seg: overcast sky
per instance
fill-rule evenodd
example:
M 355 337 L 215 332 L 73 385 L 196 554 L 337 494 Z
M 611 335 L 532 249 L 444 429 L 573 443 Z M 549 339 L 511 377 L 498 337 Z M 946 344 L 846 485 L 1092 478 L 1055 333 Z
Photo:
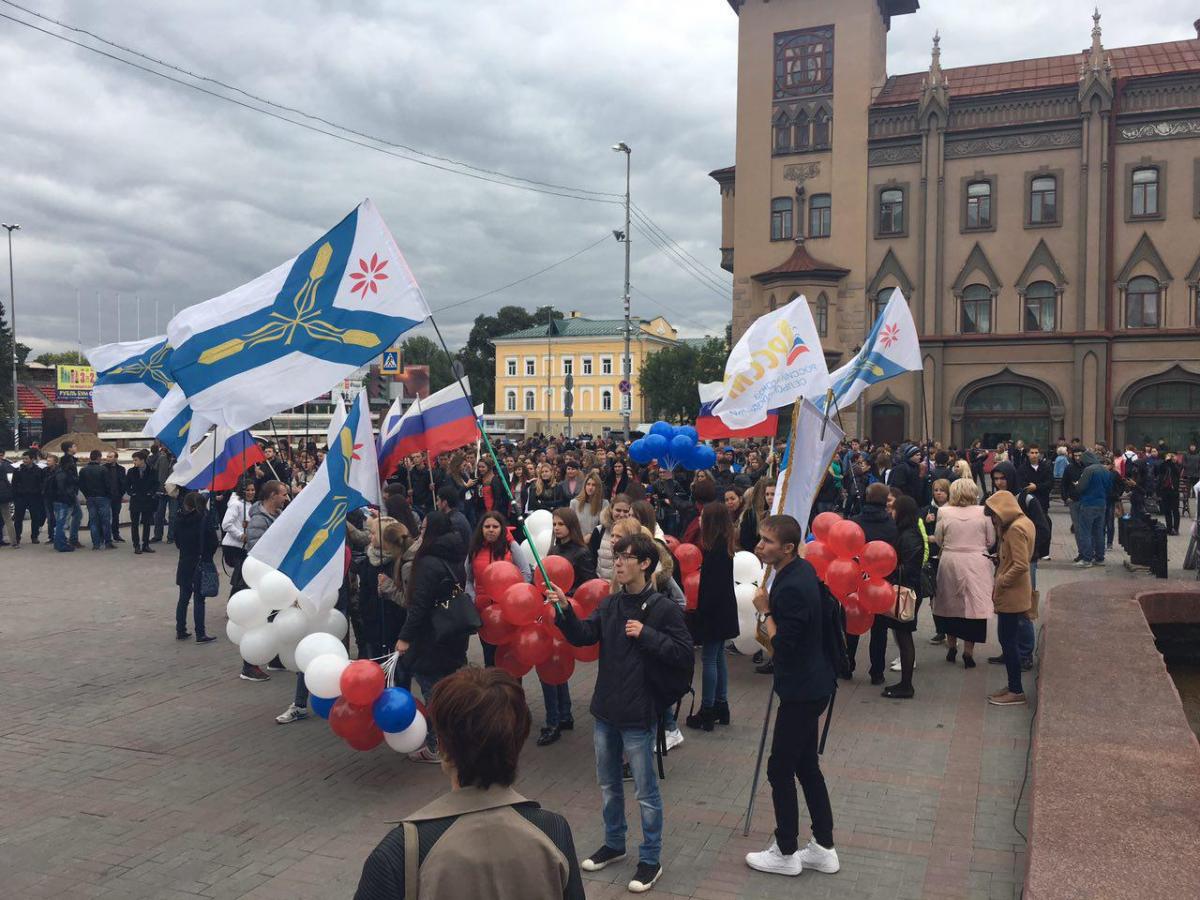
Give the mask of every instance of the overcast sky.
M 537 194 L 446 173 L 315 134 L 157 78 L 0 18 L 0 220 L 22 224 L 15 242 L 19 337 L 38 351 L 75 347 L 79 295 L 84 347 L 117 339 L 118 293 L 124 341 L 164 330 L 169 311 L 218 295 L 295 255 L 367 196 L 375 199 L 434 309 L 516 280 L 592 244 L 623 223 L 620 206 Z M 254 2 L 250 0 L 124 0 L 118 3 L 21 1 L 21 5 L 195 72 L 393 142 L 529 179 L 606 192 L 623 191 L 624 160 L 609 147 L 621 139 L 632 145 L 634 201 L 719 280 L 719 194 L 706 172 L 733 163 L 737 18 L 724 0 L 392 0 Z M 987 2 L 983 0 L 923 0 L 920 12 L 893 20 L 887 69 L 893 74 L 926 69 L 932 33 L 941 30 L 944 66 L 1074 52 L 1089 44 L 1091 3 L 1078 0 Z M 445 310 L 438 317 L 451 344 L 461 343 L 474 317 L 506 303 L 554 306 L 595 316 L 620 316 L 622 249 L 610 239 L 549 273 L 487 299 Z M 687 335 L 722 332 L 730 302 L 686 273 L 634 231 L 634 315 L 665 315 Z M 1200 7 L 1190 0 L 1149 0 L 1103 10 L 1106 47 L 1190 38 Z M 0 0 L 0 14 L 33 20 Z

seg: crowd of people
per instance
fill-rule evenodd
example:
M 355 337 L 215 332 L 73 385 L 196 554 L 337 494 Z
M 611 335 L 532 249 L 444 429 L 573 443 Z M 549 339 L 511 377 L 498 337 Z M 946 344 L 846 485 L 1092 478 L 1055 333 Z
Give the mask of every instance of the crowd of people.
M 803 555 L 804 524 L 772 512 L 781 442 L 749 441 L 719 448 L 715 468 L 693 472 L 633 462 L 620 439 L 533 439 L 498 445 L 496 454 L 461 451 L 431 460 L 413 455 L 386 478 L 381 507 L 356 510 L 346 519 L 347 567 L 337 606 L 349 619 L 356 658 L 378 659 L 398 652 L 397 684 L 418 686 L 433 719 L 426 744 L 409 758 L 444 765 L 459 797 L 409 818 L 421 838 L 422 866 L 432 865 L 423 823 L 445 816 L 482 816 L 472 827 L 489 827 L 489 812 L 506 805 L 532 826 L 523 838 L 539 841 L 565 896 L 582 896 L 569 828 L 511 791 L 517 756 L 530 728 L 530 714 L 518 679 L 467 667 L 470 637 L 436 638 L 430 611 L 457 590 L 474 596 L 489 564 L 506 559 L 532 583 L 536 569 L 519 526 L 539 509 L 551 513 L 554 532 L 548 553 L 570 561 L 574 580 L 546 591 L 556 625 L 571 645 L 600 647 L 591 706 L 605 845 L 579 863 L 585 871 L 601 869 L 626 857 L 623 784 L 634 782 L 643 836 L 630 891 L 649 890 L 660 875 L 664 809 L 655 764 L 656 749 L 671 752 L 685 742 L 680 725 L 703 734 L 730 724 L 729 665 L 752 665 L 772 678 L 781 702 L 768 767 L 778 826 L 770 848 L 747 856 L 750 867 L 780 874 L 838 871 L 831 806 L 817 760 L 817 725 L 840 678 L 853 679 L 858 636 L 838 633 L 843 660 L 829 634 L 828 595 Z M 1104 446 L 1061 440 L 1051 449 L 1014 441 L 990 450 L 907 443 L 895 447 L 848 440 L 827 469 L 809 517 L 832 511 L 859 524 L 867 539 L 894 547 L 898 563 L 888 579 L 928 606 L 948 663 L 971 669 L 994 614 L 1001 652 L 986 661 L 1006 667 L 1007 684 L 987 699 L 996 706 L 1024 704 L 1022 673 L 1033 667 L 1038 562 L 1051 556 L 1051 503 L 1062 502 L 1069 512 L 1080 568 L 1105 565 L 1118 517 L 1160 512 L 1175 534 L 1200 482 L 1200 451 L 1146 445 L 1114 455 Z M 45 524 L 48 541 L 60 553 L 79 549 L 85 507 L 92 551 L 130 543 L 135 554 L 151 553 L 164 541 L 178 546 L 176 638 L 209 644 L 204 602 L 219 592 L 218 548 L 231 593 L 246 587 L 240 571 L 247 554 L 317 471 L 324 452 L 312 442 L 278 442 L 227 493 L 180 492 L 167 484 L 175 460 L 161 444 L 135 453 L 128 469 L 110 452 L 92 451 L 82 465 L 69 441 L 54 455 L 30 449 L 0 470 L 6 542 L 19 548 L 27 516 L 35 545 Z M 917 617 L 877 616 L 868 634 L 869 679 L 889 700 L 913 699 Z M 778 575 L 755 599 L 767 652 L 750 661 L 730 655 L 740 630 L 732 562 L 738 550 L 752 551 Z M 548 748 L 576 728 L 571 684 L 540 684 L 545 717 L 534 743 Z M 400 828 L 371 856 L 358 896 L 390 896 L 401 871 L 405 836 Z M 698 709 L 677 722 L 675 696 L 663 686 L 684 671 L 689 682 L 699 650 Z M 703 551 L 695 602 L 689 609 L 672 538 Z M 569 599 L 579 586 L 598 577 L 610 583 L 611 595 L 586 619 L 577 618 Z M 288 725 L 308 717 L 308 693 L 299 674 L 292 702 L 275 720 Z M 795 779 L 799 779 L 812 817 L 813 839 L 801 847 Z M 285 669 L 278 659 L 262 668 L 242 661 L 239 678 L 260 682 Z M 476 707 L 490 710 L 469 738 L 462 732 Z M 478 638 L 485 667 L 494 665 L 497 648 Z M 489 761 L 471 742 L 500 747 Z M 122 538 L 122 507 L 128 503 L 128 539 Z

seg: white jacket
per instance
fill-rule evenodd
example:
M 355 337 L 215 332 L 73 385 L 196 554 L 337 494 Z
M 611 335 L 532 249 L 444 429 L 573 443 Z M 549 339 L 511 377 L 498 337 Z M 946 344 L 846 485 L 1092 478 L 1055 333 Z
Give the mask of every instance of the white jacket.
M 246 545 L 244 531 L 245 523 L 249 516 L 250 510 L 250 505 L 233 493 L 230 497 L 226 513 L 222 521 L 223 538 L 222 545 L 244 549 Z

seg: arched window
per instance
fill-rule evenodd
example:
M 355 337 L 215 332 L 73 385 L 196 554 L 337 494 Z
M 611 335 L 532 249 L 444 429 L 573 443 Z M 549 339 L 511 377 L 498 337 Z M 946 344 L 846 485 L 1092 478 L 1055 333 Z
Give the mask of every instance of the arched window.
M 979 229 L 990 228 L 992 224 L 992 210 L 991 197 L 992 187 L 990 181 L 976 181 L 967 185 L 966 214 L 966 228 L 971 229 Z
M 1151 217 L 1159 215 L 1159 171 L 1157 167 L 1142 167 L 1134 170 L 1132 174 L 1131 197 L 1131 205 L 1130 216 L 1135 217 Z
M 986 285 L 978 284 L 967 285 L 963 292 L 962 301 L 961 332 L 965 334 L 986 334 L 992 332 L 992 318 L 991 314 L 992 296 L 990 289 Z
M 507 390 L 505 397 L 505 405 L 506 411 L 511 412 L 517 411 L 517 392 L 514 390 Z
M 1030 224 L 1052 224 L 1057 222 L 1057 179 L 1053 176 L 1040 176 L 1033 179 L 1030 183 Z
M 786 112 L 781 110 L 776 114 L 773 124 L 773 144 L 775 153 L 789 153 L 792 149 L 792 127 L 791 122 Z
M 820 238 L 829 237 L 831 233 L 831 194 L 814 194 L 811 199 L 809 209 L 809 229 L 808 238 Z
M 773 312 L 777 309 L 777 301 L 775 295 L 771 294 L 769 298 L 768 306 L 769 310 Z
M 968 444 L 976 439 L 982 440 L 985 447 L 995 447 L 998 441 L 1021 438 L 1027 443 L 1037 443 L 1044 447 L 1048 446 L 1051 426 L 1049 402 L 1043 392 L 1031 386 L 1015 384 L 995 384 L 981 387 L 970 394 L 964 405 L 964 440 Z
M 1154 277 L 1143 276 L 1131 279 L 1126 290 L 1126 328 L 1159 328 L 1161 291 L 1159 282 Z
M 789 197 L 777 197 L 771 201 L 771 240 L 787 240 L 793 237 L 793 200 Z
M 1054 331 L 1056 327 L 1056 310 L 1057 292 L 1054 285 L 1046 281 L 1038 281 L 1029 285 L 1025 293 L 1023 319 L 1024 331 Z
M 812 145 L 814 149 L 829 149 L 831 142 L 831 120 L 829 114 L 823 110 L 820 110 L 813 119 L 813 130 Z
M 612 411 L 613 406 L 612 399 L 612 390 L 606 388 L 601 390 L 600 394 L 601 402 L 601 411 Z
M 524 411 L 531 412 L 535 410 L 536 396 L 534 390 L 526 390 L 524 394 Z
M 805 112 L 801 111 L 797 115 L 794 121 L 794 143 L 793 145 L 796 150 L 808 150 L 811 146 L 810 123 L 809 118 Z
M 883 311 L 896 289 L 895 287 L 885 287 L 878 291 L 872 301 L 871 314 L 871 324 L 873 325 Z
M 826 337 L 828 333 L 828 311 L 829 303 L 827 295 L 822 291 L 817 299 L 815 322 L 819 337 Z
M 904 191 L 895 187 L 880 191 L 878 231 L 880 235 L 898 235 L 904 232 Z
M 1165 439 L 1169 448 L 1184 448 L 1191 442 L 1200 440 L 1200 429 L 1195 411 L 1200 407 L 1200 384 L 1186 381 L 1166 381 L 1141 388 L 1130 399 L 1129 414 L 1126 424 L 1126 441 L 1142 446 Z

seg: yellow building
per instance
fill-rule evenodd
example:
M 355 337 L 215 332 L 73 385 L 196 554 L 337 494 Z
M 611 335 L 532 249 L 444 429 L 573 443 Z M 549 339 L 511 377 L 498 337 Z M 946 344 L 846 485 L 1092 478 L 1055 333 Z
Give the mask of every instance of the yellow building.
M 571 433 L 601 435 L 622 430 L 624 406 L 632 397 L 631 428 L 645 421 L 645 403 L 638 384 L 642 363 L 650 354 L 679 343 L 677 330 L 665 318 L 631 319 L 631 394 L 620 393 L 624 352 L 624 319 L 586 319 L 577 312 L 571 312 L 566 318 L 494 338 L 496 357 L 494 409 L 496 416 L 524 417 L 526 433 L 564 434 L 568 428 L 564 410 L 567 374 L 574 378 Z

